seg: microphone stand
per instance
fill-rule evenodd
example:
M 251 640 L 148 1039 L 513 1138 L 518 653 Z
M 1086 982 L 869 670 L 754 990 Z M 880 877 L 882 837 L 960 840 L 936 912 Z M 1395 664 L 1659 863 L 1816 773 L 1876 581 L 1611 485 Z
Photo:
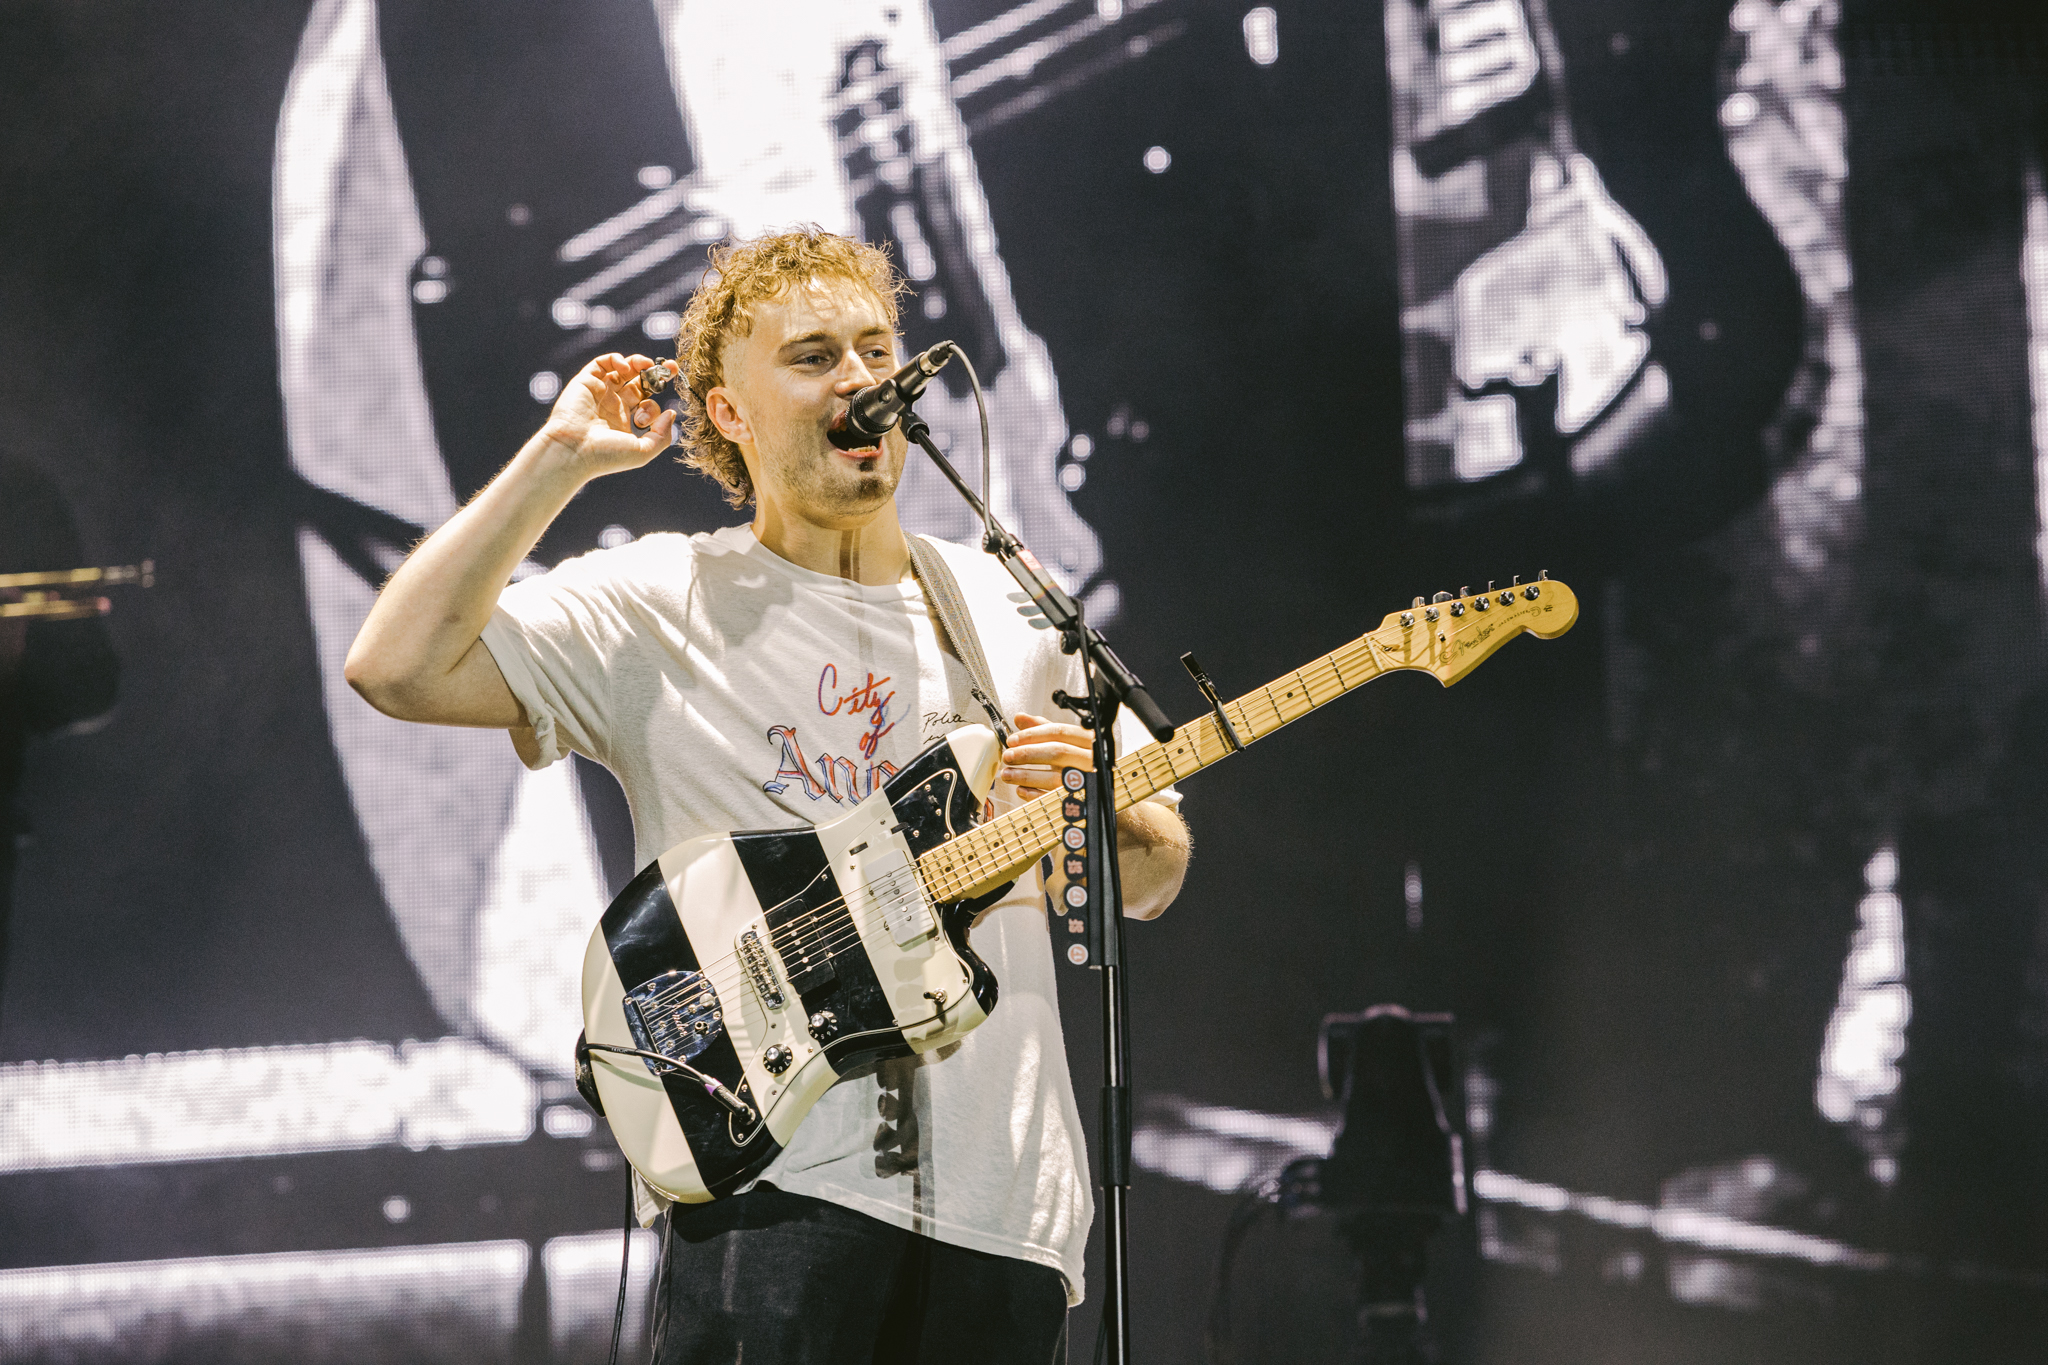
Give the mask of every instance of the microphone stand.
M 1104 1079 L 1101 1110 L 1101 1186 L 1104 1197 L 1107 1282 L 1097 1357 L 1108 1365 L 1126 1365 L 1130 1358 L 1128 1197 L 1131 1167 L 1132 1123 L 1122 903 L 1116 841 L 1114 724 L 1120 707 L 1127 705 L 1153 735 L 1163 741 L 1173 736 L 1172 724 L 1098 631 L 1084 622 L 1081 608 L 1012 532 L 1001 526 L 932 439 L 928 423 L 907 407 L 900 418 L 905 437 L 919 445 L 982 519 L 986 530 L 983 549 L 995 555 L 1060 634 L 1063 650 L 1081 656 L 1088 694 L 1084 700 L 1058 691 L 1054 700 L 1080 715 L 1092 732 L 1094 771 L 1088 816 L 1092 884 L 1100 888 L 1101 950 L 1098 964 L 1102 987 Z

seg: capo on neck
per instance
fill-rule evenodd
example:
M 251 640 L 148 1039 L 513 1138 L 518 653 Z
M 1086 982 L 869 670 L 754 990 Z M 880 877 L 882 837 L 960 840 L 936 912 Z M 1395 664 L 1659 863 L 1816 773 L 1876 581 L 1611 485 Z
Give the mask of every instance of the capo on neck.
M 1224 710 L 1223 705 L 1213 684 L 1192 653 L 1182 654 L 1181 661 L 1196 685 L 1210 705 L 1226 744 L 1231 752 L 1240 752 L 1245 747 Z

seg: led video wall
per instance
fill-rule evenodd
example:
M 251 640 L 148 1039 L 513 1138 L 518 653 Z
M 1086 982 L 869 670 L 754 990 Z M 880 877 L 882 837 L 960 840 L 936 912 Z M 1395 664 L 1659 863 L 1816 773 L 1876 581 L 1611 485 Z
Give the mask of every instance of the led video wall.
M 1467 1216 L 1434 1244 L 1431 1327 L 1450 1360 L 2020 1360 L 2048 1326 L 2048 1236 L 2031 1210 L 2048 1178 L 2048 925 L 2039 896 L 2048 408 L 2048 221 L 2038 29 L 1969 22 L 1937 35 L 1909 15 L 1821 0 L 1387 0 L 1374 6 L 1154 0 L 599 0 L 573 5 L 321 1 L 120 20 L 105 6 L 21 6 L 9 69 L 0 346 L 0 574 L 151 562 L 95 619 L 0 621 L 0 747 L 17 833 L 0 1016 L 0 1360 L 601 1361 L 620 1280 L 625 1167 L 571 1082 L 583 943 L 636 864 L 630 821 L 611 777 L 582 759 L 529 773 L 502 734 L 392 722 L 353 695 L 341 664 L 385 574 L 489 479 L 594 353 L 667 354 L 711 243 L 803 222 L 885 243 L 908 277 L 905 344 L 958 341 L 991 390 L 993 502 L 1182 720 L 1203 706 L 1175 661 L 1194 648 L 1235 695 L 1436 594 L 1548 573 L 1576 589 L 1582 622 L 1558 642 L 1519 641 L 1451 692 L 1395 678 L 1271 738 L 1185 793 L 1198 854 L 1181 904 L 1135 933 L 1138 1330 L 1147 1358 L 1305 1359 L 1345 1349 L 1354 1261 L 1322 1222 L 1245 1213 L 1289 1160 L 1328 1152 L 1339 1114 L 1315 1076 L 1317 1022 L 1385 1000 L 1456 1014 Z M 738 523 L 711 486 L 667 460 L 587 488 L 517 574 L 658 532 Z M 912 529 L 968 540 L 975 524 L 937 472 L 913 462 L 899 498 Z M 974 401 L 949 370 L 919 406 L 970 479 L 980 474 Z M 655 1234 L 637 1232 L 627 1261 L 627 1348 L 644 1352 Z M 1062 1000 L 1086 1114 L 1094 980 L 1076 971 Z M 1233 1210 L 1258 1252 L 1214 1273 Z

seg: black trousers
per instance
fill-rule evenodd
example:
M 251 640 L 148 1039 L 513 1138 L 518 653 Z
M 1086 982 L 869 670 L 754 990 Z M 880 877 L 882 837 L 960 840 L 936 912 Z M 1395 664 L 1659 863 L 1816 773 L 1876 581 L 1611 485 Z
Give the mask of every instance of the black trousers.
M 827 1202 L 761 1185 L 742 1195 L 704 1205 L 674 1207 L 668 1237 L 668 1281 L 659 1365 L 887 1365 L 971 1361 L 976 1365 L 1064 1365 L 1066 1358 L 1066 1294 L 1062 1275 L 1046 1266 L 945 1244 Z

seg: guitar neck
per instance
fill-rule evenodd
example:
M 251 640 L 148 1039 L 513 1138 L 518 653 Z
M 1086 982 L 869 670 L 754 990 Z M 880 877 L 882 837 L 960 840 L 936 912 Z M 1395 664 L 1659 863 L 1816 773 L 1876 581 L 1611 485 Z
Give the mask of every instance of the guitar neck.
M 1061 813 L 1062 793 L 1053 790 L 933 849 L 919 859 L 919 868 L 935 901 L 957 900 L 1019 876 L 1056 844 L 1065 826 Z M 1387 647 L 1368 634 L 1221 707 L 1241 743 L 1248 745 L 1399 665 L 1394 659 L 1381 662 Z M 1235 752 L 1213 712 L 1181 726 L 1168 741 L 1150 743 L 1120 759 L 1115 767 L 1115 808 L 1120 812 Z

